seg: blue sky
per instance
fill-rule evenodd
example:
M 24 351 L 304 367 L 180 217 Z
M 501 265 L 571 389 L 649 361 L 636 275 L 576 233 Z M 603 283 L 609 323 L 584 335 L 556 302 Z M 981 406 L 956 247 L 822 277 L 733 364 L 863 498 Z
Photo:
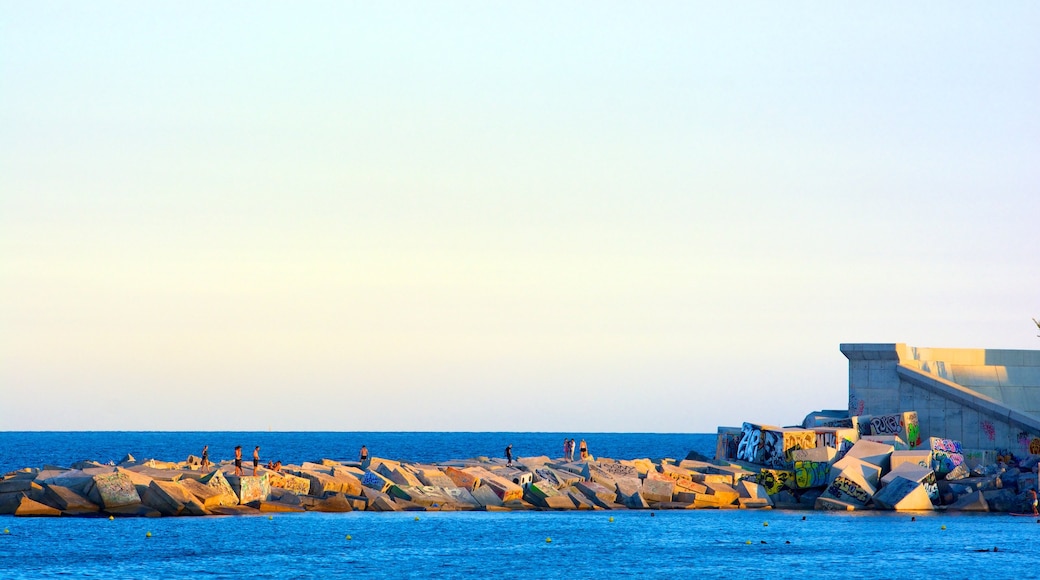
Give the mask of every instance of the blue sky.
M 560 3 L 232 3 L 167 6 L 136 3 L 3 3 L 0 21 L 0 389 L 4 401 L 0 429 L 702 431 L 747 420 L 791 425 L 813 410 L 847 404 L 847 362 L 837 347 L 841 342 L 905 342 L 914 346 L 1040 348 L 1030 317 L 1039 316 L 1040 180 L 1040 6 L 1024 1 L 991 6 L 931 3 L 820 4 Z

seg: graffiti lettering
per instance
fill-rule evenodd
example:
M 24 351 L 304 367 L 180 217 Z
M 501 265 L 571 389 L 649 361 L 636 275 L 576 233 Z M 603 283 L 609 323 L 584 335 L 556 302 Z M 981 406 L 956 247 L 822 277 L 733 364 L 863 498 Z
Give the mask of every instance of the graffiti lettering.
M 917 413 L 913 411 L 905 413 L 907 443 L 910 448 L 916 448 L 921 444 L 921 440 L 919 422 Z
M 742 426 L 741 438 L 737 450 L 737 459 L 753 463 L 759 463 L 761 459 L 762 441 L 762 436 L 761 427 L 745 422 Z
M 835 498 L 844 501 L 852 501 L 861 504 L 866 504 L 870 499 L 870 494 L 857 483 L 843 476 L 838 476 L 831 485 L 827 488 L 826 493 Z
M 794 472 L 777 470 L 764 469 L 759 472 L 755 478 L 756 482 L 762 485 L 767 491 L 771 495 L 778 493 L 785 487 L 789 487 L 788 482 L 793 478 Z
M 829 464 L 825 462 L 807 461 L 794 461 L 795 485 L 801 489 L 826 485 L 826 483 L 830 468 Z
M 870 426 L 871 434 L 878 435 L 902 435 L 904 426 L 900 415 L 883 415 L 881 416 L 875 416 L 870 419 Z

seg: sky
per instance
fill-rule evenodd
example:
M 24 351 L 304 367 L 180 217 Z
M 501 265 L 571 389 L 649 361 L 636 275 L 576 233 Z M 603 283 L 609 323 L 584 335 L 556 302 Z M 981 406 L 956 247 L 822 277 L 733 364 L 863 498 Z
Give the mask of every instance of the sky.
M 706 432 L 747 421 L 791 426 L 813 410 L 847 408 L 848 368 L 840 343 L 903 342 L 913 346 L 1040 349 L 1040 194 L 1040 3 L 968 3 L 430 2 L 185 3 L 0 1 L 0 430 L 193 430 Z

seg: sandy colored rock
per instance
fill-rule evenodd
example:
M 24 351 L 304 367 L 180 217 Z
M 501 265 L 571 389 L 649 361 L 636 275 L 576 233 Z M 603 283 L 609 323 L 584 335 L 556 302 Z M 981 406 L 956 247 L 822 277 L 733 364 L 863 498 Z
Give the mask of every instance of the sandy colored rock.
M 59 509 L 33 500 L 26 496 L 22 495 L 21 499 L 18 506 L 13 514 L 18 517 L 54 517 L 62 515 Z
M 66 487 L 55 485 L 45 485 L 45 503 L 54 507 L 69 515 L 77 515 L 95 513 L 99 511 L 100 507 L 83 496 Z
M 196 516 L 207 515 L 208 511 L 189 489 L 174 481 L 153 480 L 142 497 L 142 504 L 155 509 L 165 516 Z
M 648 472 L 642 484 L 641 495 L 647 502 L 652 503 L 666 502 L 671 501 L 676 484 L 675 480 L 657 472 Z
M 880 509 L 902 511 L 929 511 L 933 509 L 932 503 L 925 488 L 920 482 L 901 477 L 895 477 L 873 496 L 874 505 Z

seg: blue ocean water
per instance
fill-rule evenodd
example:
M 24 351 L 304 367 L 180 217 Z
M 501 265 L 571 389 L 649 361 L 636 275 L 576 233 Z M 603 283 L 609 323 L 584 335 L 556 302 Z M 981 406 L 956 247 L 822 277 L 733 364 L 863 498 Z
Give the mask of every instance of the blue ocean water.
M 1032 577 L 1040 525 L 1034 518 L 999 515 L 915 515 L 873 512 L 846 513 L 745 510 L 621 511 L 605 512 L 428 512 L 319 514 L 277 514 L 273 516 L 139 519 L 0 517 L 0 578 L 227 578 L 245 576 L 263 578 L 454 578 L 468 576 L 563 578 L 700 575 L 712 578 L 810 577 L 919 577 L 970 578 L 1001 570 Z M 3 469 L 48 463 L 63 464 L 86 458 L 119 460 L 127 451 L 141 458 L 173 459 L 195 452 L 206 442 L 214 449 L 256 445 L 289 462 L 325 457 L 351 459 L 363 442 L 378 455 L 420 461 L 497 454 L 510 441 L 521 455 L 556 455 L 563 433 L 13 433 L 0 433 Z M 681 457 L 691 448 L 708 454 L 715 444 L 713 435 L 649 434 L 574 434 L 587 439 L 593 452 L 616 457 Z
M 203 445 L 210 445 L 210 460 L 232 459 L 235 445 L 242 445 L 249 457 L 254 446 L 261 445 L 261 459 L 297 463 L 325 458 L 340 460 L 356 460 L 361 446 L 366 444 L 371 455 L 403 461 L 426 462 L 471 458 L 480 456 L 503 457 L 505 445 L 512 444 L 514 456 L 563 456 L 563 438 L 585 439 L 593 456 L 617 458 L 684 458 L 692 449 L 714 457 L 715 434 L 613 433 L 429 432 L 0 432 L 0 473 L 27 467 L 41 467 L 45 465 L 67 466 L 84 459 L 118 462 L 129 453 L 137 459 L 184 460 L 190 455 L 200 455 Z

